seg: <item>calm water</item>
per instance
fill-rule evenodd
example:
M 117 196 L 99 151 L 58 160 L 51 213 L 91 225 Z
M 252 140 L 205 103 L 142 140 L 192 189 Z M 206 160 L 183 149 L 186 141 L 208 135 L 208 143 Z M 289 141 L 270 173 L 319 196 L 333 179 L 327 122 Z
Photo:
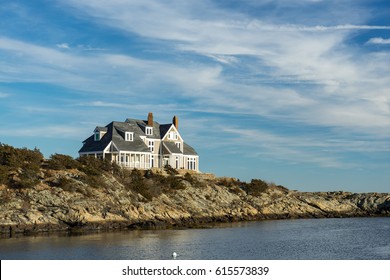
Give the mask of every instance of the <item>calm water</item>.
M 6 239 L 0 239 L 0 259 L 170 259 L 173 251 L 179 252 L 178 259 L 367 259 L 390 259 L 390 218 L 350 218 L 346 219 L 321 219 L 287 220 L 236 223 L 207 229 L 140 231 L 105 233 L 76 236 L 53 236 L 25 237 Z

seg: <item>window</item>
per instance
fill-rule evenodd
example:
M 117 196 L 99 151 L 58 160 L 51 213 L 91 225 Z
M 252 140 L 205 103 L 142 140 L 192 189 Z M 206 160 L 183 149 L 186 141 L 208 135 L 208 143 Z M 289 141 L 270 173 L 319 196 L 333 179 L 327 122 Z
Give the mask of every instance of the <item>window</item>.
M 154 152 L 154 141 L 148 141 L 148 147 L 151 152 Z
M 133 132 L 125 132 L 125 141 L 133 141 L 134 137 L 134 136 Z
M 179 142 L 177 142 L 175 143 L 178 148 L 180 149 L 181 147 L 181 143 Z
M 151 168 L 154 167 L 154 155 L 151 155 L 150 160 L 150 166 Z
M 178 169 L 179 169 L 179 157 L 176 156 L 175 159 L 175 168 Z
M 188 164 L 188 168 L 186 169 L 191 170 L 196 170 L 196 159 L 193 157 L 189 157 L 187 162 Z
M 172 131 L 171 131 L 168 136 L 168 139 L 175 140 L 179 139 L 178 138 L 178 136 L 176 132 Z
M 98 130 L 96 133 L 95 131 L 94 137 L 94 141 L 100 141 L 100 133 Z
M 145 134 L 148 135 L 152 135 L 153 133 L 153 128 L 151 127 L 146 127 L 145 130 Z

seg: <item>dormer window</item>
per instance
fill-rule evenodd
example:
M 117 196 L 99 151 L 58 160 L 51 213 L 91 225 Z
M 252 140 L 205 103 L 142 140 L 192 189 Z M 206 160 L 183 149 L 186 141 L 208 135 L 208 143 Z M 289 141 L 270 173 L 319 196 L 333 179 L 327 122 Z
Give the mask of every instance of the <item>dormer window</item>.
M 168 136 L 168 139 L 175 140 L 179 139 L 178 138 L 178 136 L 176 132 L 172 131 L 171 131 Z
M 153 133 L 153 127 L 151 127 L 147 126 L 145 129 L 145 134 L 148 135 L 152 135 Z
M 107 132 L 107 128 L 105 127 L 96 127 L 94 131 L 94 141 L 100 141 L 106 133 Z
M 134 139 L 134 133 L 132 132 L 125 132 L 125 141 L 133 141 Z

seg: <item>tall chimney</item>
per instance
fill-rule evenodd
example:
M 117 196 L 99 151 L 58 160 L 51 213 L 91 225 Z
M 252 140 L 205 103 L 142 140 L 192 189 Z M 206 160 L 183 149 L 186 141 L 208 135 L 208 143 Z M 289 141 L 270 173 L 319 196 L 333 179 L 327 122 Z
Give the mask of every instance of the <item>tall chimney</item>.
M 148 113 L 147 125 L 153 127 L 153 113 L 151 112 Z
M 178 117 L 176 116 L 174 116 L 172 122 L 173 124 L 176 128 L 178 131 Z

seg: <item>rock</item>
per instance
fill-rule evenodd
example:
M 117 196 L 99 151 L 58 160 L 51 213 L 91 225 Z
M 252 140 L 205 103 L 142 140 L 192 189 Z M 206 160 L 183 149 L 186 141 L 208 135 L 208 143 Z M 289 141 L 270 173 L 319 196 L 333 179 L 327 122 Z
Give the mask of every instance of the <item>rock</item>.
M 0 185 L 0 234 L 7 236 L 12 234 L 70 230 L 74 232 L 95 230 L 151 228 L 158 228 L 174 226 L 183 227 L 203 226 L 208 223 L 264 219 L 308 218 L 317 217 L 344 217 L 382 215 L 390 216 L 390 194 L 380 194 L 376 193 L 358 194 L 343 192 L 327 192 L 309 193 L 293 191 L 274 186 L 255 196 L 249 195 L 241 188 L 239 180 L 226 178 L 220 179 L 210 174 L 191 174 L 191 177 L 178 177 L 182 184 L 180 188 L 163 192 L 148 198 L 140 193 L 135 192 L 122 185 L 114 176 L 104 175 L 104 186 L 100 187 L 89 185 L 82 181 L 83 175 L 78 171 L 50 170 L 40 184 L 35 187 L 18 190 L 4 185 Z M 149 173 L 147 187 L 153 189 L 155 183 Z M 70 185 L 60 188 L 61 178 L 65 178 Z M 228 185 L 219 185 L 223 181 Z

